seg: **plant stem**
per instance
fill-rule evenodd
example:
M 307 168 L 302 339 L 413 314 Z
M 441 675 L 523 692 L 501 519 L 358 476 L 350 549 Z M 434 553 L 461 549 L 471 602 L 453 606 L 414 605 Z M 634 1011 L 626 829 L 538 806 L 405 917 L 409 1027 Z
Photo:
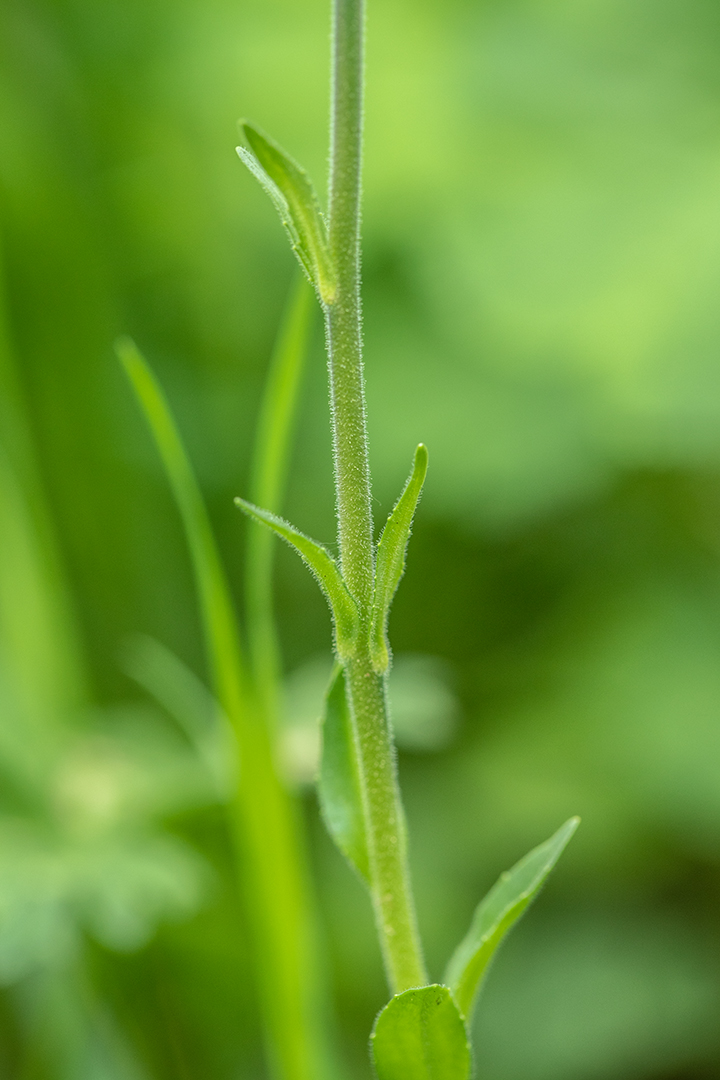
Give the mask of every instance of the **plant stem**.
M 340 552 L 343 576 L 364 615 L 372 600 L 373 573 L 372 517 L 363 371 L 360 290 L 360 219 L 362 132 L 363 35 L 363 0 L 334 0 L 330 173 L 330 210 L 329 239 L 337 277 L 336 301 L 326 308 L 331 407 Z
M 376 924 L 389 985 L 392 993 L 427 984 L 428 980 L 423 960 L 408 867 L 405 820 L 399 792 L 395 755 L 388 715 L 386 689 L 383 679 L 373 671 L 367 652 L 348 662 L 347 674 L 359 761 L 368 848 L 372 898 Z
M 406 852 L 406 835 L 383 678 L 374 672 L 367 646 L 374 577 L 374 557 L 371 495 L 363 371 L 360 287 L 360 223 L 363 86 L 363 0 L 334 0 L 329 241 L 337 275 L 336 301 L 325 308 L 340 555 L 343 576 L 358 605 L 360 620 L 359 646 L 346 667 L 363 796 L 373 905 L 386 972 L 392 993 L 427 983 L 417 927 Z

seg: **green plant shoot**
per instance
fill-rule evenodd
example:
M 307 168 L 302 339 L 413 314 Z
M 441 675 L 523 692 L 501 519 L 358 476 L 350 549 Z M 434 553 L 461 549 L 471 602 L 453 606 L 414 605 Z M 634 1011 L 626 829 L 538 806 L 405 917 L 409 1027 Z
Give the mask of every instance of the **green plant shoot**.
M 392 660 L 387 631 L 391 605 L 403 573 L 412 524 L 427 472 L 428 452 L 422 443 L 417 448 L 412 472 L 374 547 L 365 405 L 360 300 L 360 209 L 363 104 L 363 0 L 334 0 L 329 212 L 327 230 L 315 192 L 304 171 L 271 140 L 245 121 L 240 127 L 249 148 L 238 148 L 240 157 L 268 193 L 279 212 L 295 253 L 317 292 L 325 316 L 335 474 L 339 562 L 322 546 L 270 511 L 236 499 L 246 515 L 273 530 L 296 549 L 316 577 L 331 607 L 337 664 L 326 696 L 319 792 L 322 814 L 333 839 L 369 889 L 392 999 L 379 1016 L 372 1037 L 373 1060 L 379 1080 L 466 1080 L 471 1069 L 466 1026 L 479 985 L 501 940 L 535 896 L 576 828 L 577 819 L 570 820 L 556 835 L 507 873 L 478 909 L 471 930 L 451 960 L 444 985 L 429 984 L 418 931 L 407 857 L 406 827 L 399 791 L 385 680 Z
M 338 664 L 326 697 L 319 793 L 323 817 L 337 845 L 369 887 L 390 988 L 395 996 L 377 1020 L 372 1042 L 375 1067 L 380 1080 L 466 1080 L 471 1063 L 464 1024 L 485 970 L 502 937 L 534 897 L 577 825 L 575 819 L 510 873 L 481 905 L 470 933 L 450 963 L 446 986 L 429 986 L 417 927 L 407 857 L 406 831 L 396 772 L 385 680 L 391 661 L 387 625 L 392 601 L 403 573 L 410 532 L 427 471 L 428 455 L 424 445 L 418 446 L 411 475 L 374 549 L 365 411 L 360 304 L 360 214 L 363 72 L 363 0 L 334 0 L 329 228 L 327 232 L 315 193 L 303 170 L 280 148 L 246 121 L 240 126 L 250 149 L 239 148 L 240 157 L 269 193 L 290 236 L 292 247 L 316 289 L 325 314 L 338 521 L 339 565 L 325 548 L 274 514 L 238 498 L 240 509 L 290 543 L 313 571 L 332 608 Z

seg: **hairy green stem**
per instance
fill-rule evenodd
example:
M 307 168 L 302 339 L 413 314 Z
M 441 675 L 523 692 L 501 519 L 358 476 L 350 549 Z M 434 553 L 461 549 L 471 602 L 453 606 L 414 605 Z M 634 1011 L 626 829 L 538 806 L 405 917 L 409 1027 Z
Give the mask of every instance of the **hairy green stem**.
M 365 653 L 352 659 L 347 665 L 348 685 L 359 758 L 374 914 L 389 985 L 392 993 L 427 984 L 428 980 L 422 955 L 409 874 L 405 821 L 398 785 L 395 754 L 388 717 L 385 680 L 373 671 L 369 656 Z
M 363 0 L 334 0 L 329 241 L 337 277 L 336 300 L 325 308 L 327 337 L 340 555 L 343 576 L 360 609 L 360 643 L 368 641 L 374 574 L 371 497 L 363 369 L 360 288 L 360 224 L 363 86 Z M 406 835 L 383 678 L 374 672 L 367 647 L 362 643 L 346 666 L 358 757 L 367 836 L 372 898 L 383 957 L 390 986 L 394 993 L 427 983 L 417 927 L 406 853 Z
M 334 0 L 330 173 L 329 240 L 337 278 L 336 302 L 326 308 L 326 318 L 340 553 L 343 575 L 363 614 L 371 603 L 373 580 L 372 520 L 369 461 L 366 428 L 360 294 L 360 215 L 362 150 L 363 0 Z

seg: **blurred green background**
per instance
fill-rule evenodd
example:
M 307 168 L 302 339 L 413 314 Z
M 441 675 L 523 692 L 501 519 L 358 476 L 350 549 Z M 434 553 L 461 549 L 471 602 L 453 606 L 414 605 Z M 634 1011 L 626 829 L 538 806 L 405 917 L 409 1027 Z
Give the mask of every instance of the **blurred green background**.
M 465 930 L 475 903 L 498 874 L 575 812 L 584 824 L 539 903 L 500 955 L 485 994 L 476 1032 L 478 1076 L 492 1080 L 707 1080 L 720 1076 L 720 6 L 713 0 L 373 0 L 369 12 L 364 269 L 370 428 L 378 523 L 393 504 L 419 439 L 430 445 L 431 470 L 390 627 L 397 663 L 396 708 L 420 916 L 433 977 Z M 0 378 L 0 1077 L 6 1080 L 258 1080 L 265 1075 L 222 807 L 180 731 L 127 673 L 142 633 L 181 659 L 188 693 L 203 699 L 204 660 L 185 542 L 152 444 L 113 354 L 115 335 L 132 333 L 164 382 L 198 471 L 234 584 L 240 585 L 245 526 L 231 500 L 246 490 L 253 428 L 268 358 L 295 267 L 272 208 L 234 155 L 236 118 L 249 115 L 304 163 L 322 188 L 326 157 L 329 11 L 322 0 L 3 0 L 0 9 L 0 232 L 2 255 Z M 312 791 L 303 789 L 342 1055 L 350 1078 L 369 1076 L 365 1039 L 386 994 L 366 896 L 322 831 Z M 288 756 L 298 785 L 312 768 L 312 729 L 330 646 L 329 616 L 313 582 L 288 550 L 278 552 L 277 602 L 288 682 Z M 330 543 L 334 530 L 325 374 L 318 318 L 304 389 L 286 514 L 300 527 Z

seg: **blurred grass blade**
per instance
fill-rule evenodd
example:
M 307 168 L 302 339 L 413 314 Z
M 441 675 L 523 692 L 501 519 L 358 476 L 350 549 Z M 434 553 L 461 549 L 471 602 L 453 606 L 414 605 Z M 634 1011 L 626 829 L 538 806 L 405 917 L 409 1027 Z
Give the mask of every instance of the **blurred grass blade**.
M 3 789 L 9 777 L 26 796 L 47 800 L 48 773 L 55 767 L 58 753 L 70 733 L 72 719 L 87 702 L 84 667 L 65 578 L 39 472 L 5 309 L 5 293 L 0 249 L 0 765 Z
M 89 963 L 81 953 L 72 965 L 46 969 L 36 973 L 24 985 L 20 999 L 22 1017 L 29 1036 L 29 1046 L 21 1076 L 42 1076 L 58 1080 L 151 1080 L 151 1074 L 138 1057 L 132 1044 L 118 1025 L 106 1002 L 100 998 L 88 973 Z
M 137 635 L 125 647 L 122 658 L 126 672 L 155 699 L 183 730 L 211 778 L 219 797 L 225 801 L 231 797 L 236 780 L 236 750 L 233 733 L 228 720 L 214 697 L 200 679 L 170 650 L 156 639 L 143 635 Z
M 194 568 L 202 614 L 208 645 L 209 658 L 220 702 L 234 727 L 241 723 L 246 707 L 243 698 L 240 647 L 229 591 L 203 500 L 162 390 L 146 362 L 130 339 L 124 338 L 117 342 L 117 351 L 142 407 L 160 453 L 182 518 Z
M 325 548 L 296 529 L 283 519 L 238 497 L 234 501 L 248 516 L 271 529 L 290 544 L 301 556 L 318 581 L 329 602 L 334 618 L 337 650 L 340 657 L 346 656 L 352 647 L 357 633 L 357 608 L 342 578 L 338 565 Z
M 62 638 L 62 623 L 48 576 L 43 547 L 35 529 L 30 509 L 3 446 L 0 442 L 0 768 L 25 790 L 45 798 L 49 773 L 68 734 L 74 680 L 67 677 Z
M 207 648 L 219 701 L 237 737 L 241 771 L 236 791 L 237 831 L 242 858 L 241 879 L 245 891 L 255 951 L 267 1055 L 278 1080 L 326 1079 L 332 1075 L 324 1030 L 315 945 L 315 932 L 307 895 L 307 874 L 295 810 L 276 775 L 273 745 L 246 682 L 232 602 L 204 503 L 191 467 L 160 386 L 132 341 L 123 338 L 116 347 L 146 416 L 165 466 L 185 527 L 201 603 Z
M 468 1080 L 471 1068 L 470 1047 L 462 1018 L 448 988 L 440 985 L 431 985 L 417 989 L 410 989 L 394 997 L 378 1016 L 371 1037 L 371 1050 L 378 1080 Z
M 297 408 L 300 385 L 308 349 L 308 340 L 315 308 L 314 295 L 304 276 L 298 272 L 289 297 L 286 311 L 271 361 L 257 427 L 250 484 L 250 501 L 275 513 L 280 513 L 285 486 L 290 445 Z M 247 539 L 245 585 L 248 642 L 254 678 L 268 715 L 274 721 L 279 711 L 276 694 L 281 672 L 273 609 L 272 576 L 275 541 L 269 529 L 251 529 Z
M 487 972 L 488 966 L 504 937 L 537 895 L 578 826 L 579 818 L 573 816 L 550 839 L 531 851 L 510 870 L 503 873 L 495 885 L 477 907 L 470 930 L 453 955 L 445 972 L 445 982 L 450 986 L 461 1013 L 469 1021 L 476 995 Z
M 389 517 L 381 536 L 377 551 L 375 585 L 373 603 L 370 646 L 373 665 L 379 673 L 385 672 L 389 666 L 389 650 L 387 640 L 387 624 L 391 603 L 404 571 L 406 551 L 415 512 L 421 493 L 428 466 L 428 451 L 421 443 L 416 450 L 412 472 L 398 501 Z
M 318 787 L 322 815 L 328 829 L 336 844 L 368 885 L 370 878 L 365 822 L 350 708 L 347 698 L 344 669 L 337 664 L 326 695 L 322 734 L 322 754 Z
M 336 289 L 335 274 L 330 253 L 326 229 L 315 190 L 305 171 L 276 143 L 249 122 L 240 121 L 240 130 L 250 148 L 238 147 L 237 152 L 243 162 L 264 188 L 273 202 L 289 235 L 293 249 L 310 280 L 315 285 L 323 302 L 329 304 L 334 301 Z
M 39 470 L 6 311 L 2 251 L 0 247 L 0 652 L 6 678 L 12 685 L 12 693 L 26 721 L 37 725 L 36 736 L 42 743 L 42 727 L 56 727 L 87 702 L 86 675 L 69 592 Z M 22 740 L 17 717 L 13 720 L 14 736 Z M 26 752 L 33 753 L 26 741 Z

